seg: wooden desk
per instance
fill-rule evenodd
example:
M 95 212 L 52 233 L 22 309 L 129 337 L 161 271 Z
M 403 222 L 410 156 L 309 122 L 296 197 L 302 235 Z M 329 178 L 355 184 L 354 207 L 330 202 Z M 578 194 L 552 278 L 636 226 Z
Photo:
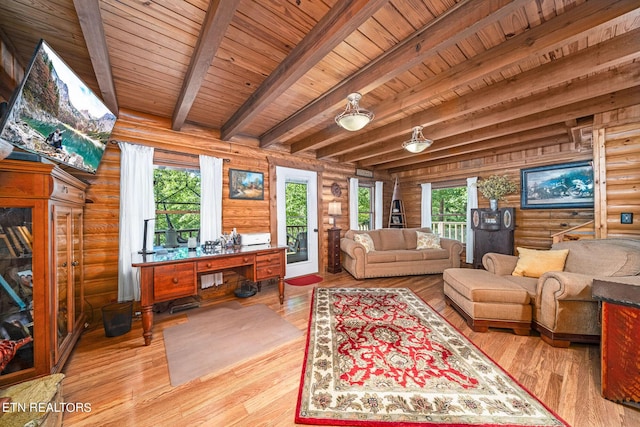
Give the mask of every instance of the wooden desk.
M 638 344 L 640 340 L 640 277 L 612 277 L 593 281 L 592 291 L 594 299 L 602 301 L 601 373 L 601 390 L 604 398 L 635 407 L 640 407 L 640 348 Z
M 199 247 L 196 251 L 189 251 L 185 248 L 145 255 L 137 254 L 133 257 L 132 266 L 140 268 L 140 279 L 142 322 L 145 345 L 149 345 L 152 338 L 153 314 L 153 303 L 161 302 L 196 295 L 198 291 L 198 275 L 229 269 L 233 269 L 241 275 L 252 281 L 258 281 L 275 278 L 279 279 L 279 300 L 282 305 L 284 301 L 284 280 L 286 265 L 285 255 L 286 251 L 286 246 L 277 247 L 266 245 L 257 245 L 253 246 L 245 246 L 220 253 L 208 254 L 203 253 Z

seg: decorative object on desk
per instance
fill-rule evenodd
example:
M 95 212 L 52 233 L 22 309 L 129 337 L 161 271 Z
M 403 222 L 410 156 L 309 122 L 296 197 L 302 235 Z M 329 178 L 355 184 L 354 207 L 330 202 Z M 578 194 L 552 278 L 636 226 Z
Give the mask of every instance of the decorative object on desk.
M 205 241 L 204 245 L 202 247 L 202 252 L 206 254 L 212 254 L 220 250 L 220 243 L 219 239 L 214 241 Z
M 529 209 L 572 208 L 592 208 L 594 204 L 593 169 L 591 161 L 583 161 L 540 167 L 521 169 L 521 209 Z
M 254 172 L 242 170 L 230 169 L 229 172 L 229 195 L 230 199 L 239 199 L 260 200 L 264 200 L 264 175 L 260 172 Z
M 155 220 L 155 218 L 144 219 L 143 243 L 142 248 L 138 253 L 144 255 L 151 254 L 155 253 L 155 251 L 147 249 L 148 224 L 149 221 Z
M 517 186 L 505 175 L 491 175 L 490 177 L 480 180 L 477 185 L 478 190 L 481 192 L 482 196 L 490 201 L 490 207 L 493 211 L 498 209 L 498 200 L 504 200 L 505 195 L 516 193 L 518 190 Z
M 563 426 L 567 424 L 524 389 L 508 374 L 408 288 L 315 288 L 313 297 L 302 376 L 295 416 L 295 423 L 364 426 L 474 425 Z
M 165 328 L 163 332 L 171 385 L 175 387 L 192 380 L 239 363 L 246 359 L 253 358 L 302 336 L 303 332 L 288 322 L 264 304 L 259 304 L 243 307 L 237 300 L 187 312 L 187 322 Z M 212 348 L 218 349 L 212 352 Z
M 197 238 L 195 237 L 189 237 L 187 242 L 188 250 L 192 251 L 196 250 L 197 246 Z
M 178 235 L 176 230 L 171 226 L 167 229 L 166 234 L 166 238 L 165 247 L 170 248 L 174 248 L 179 246 L 178 239 Z
M 307 275 L 294 278 L 286 279 L 285 282 L 286 283 L 293 286 L 305 286 L 317 283 L 322 282 L 323 278 L 317 275 L 311 274 L 312 275 Z
M 340 202 L 332 201 L 333 202 L 329 202 L 328 210 L 329 220 L 329 224 L 333 226 L 331 227 L 335 229 L 336 217 L 342 215 L 341 208 L 341 204 Z

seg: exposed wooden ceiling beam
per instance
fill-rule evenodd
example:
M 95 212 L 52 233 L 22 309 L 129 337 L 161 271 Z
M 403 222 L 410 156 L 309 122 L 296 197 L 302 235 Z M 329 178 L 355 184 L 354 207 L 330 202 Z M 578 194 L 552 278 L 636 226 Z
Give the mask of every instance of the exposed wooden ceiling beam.
M 227 140 L 239 133 L 248 122 L 269 106 L 271 102 L 280 96 L 292 85 L 310 70 L 339 44 L 359 27 L 381 7 L 385 5 L 389 0 L 356 0 L 352 1 L 340 1 L 331 9 L 278 66 L 260 86 L 245 102 L 222 127 L 221 136 L 223 140 Z
M 494 149 L 509 145 L 525 143 L 532 140 L 540 140 L 546 138 L 552 138 L 560 135 L 568 137 L 567 130 L 567 126 L 563 123 L 554 123 L 547 126 L 524 130 L 525 131 L 498 136 L 482 141 L 474 140 L 471 132 L 454 136 L 440 140 L 435 144 L 426 151 L 410 158 L 402 157 L 393 155 L 386 157 L 381 161 L 376 162 L 377 168 L 389 168 L 396 167 L 401 164 L 406 160 L 409 164 L 434 160 L 454 155 L 459 155 Z M 368 167 L 373 165 L 359 164 L 362 167 Z M 438 148 L 432 150 L 432 147 Z
M 172 117 L 172 130 L 179 130 L 183 125 L 218 49 L 223 39 L 228 26 L 233 18 L 235 11 L 241 0 L 212 0 L 208 10 L 182 86 Z M 83 0 L 74 0 L 79 3 Z
M 493 22 L 509 14 L 526 3 L 526 0 L 498 0 L 489 2 L 482 0 L 467 0 L 459 3 L 443 15 L 434 20 L 403 42 L 398 44 L 360 70 L 351 77 L 336 85 L 327 93 L 305 107 L 261 136 L 261 146 L 266 147 L 276 142 L 285 134 L 326 111 L 344 103 L 348 93 L 357 91 L 363 94 L 408 70 L 439 50 L 452 46 Z
M 484 113 L 457 120 L 453 123 L 449 122 L 447 127 L 451 133 L 458 134 L 450 138 L 451 144 L 450 146 L 446 138 L 435 142 L 429 150 L 445 150 L 459 145 L 458 135 L 462 140 L 468 139 L 470 143 L 489 140 L 490 138 L 503 136 L 513 132 L 520 132 L 524 130 L 557 122 L 580 118 L 593 114 L 636 105 L 640 92 L 640 86 L 606 94 L 571 104 L 538 112 L 528 116 L 506 122 L 493 124 L 496 116 L 493 112 L 489 114 Z M 377 169 L 396 170 L 423 163 L 428 152 L 396 160 L 381 155 L 376 161 L 367 160 L 363 162 L 358 162 L 358 167 L 369 167 L 375 164 Z M 464 133 L 464 129 L 469 129 L 470 127 L 477 130 Z M 486 126 L 478 129 L 482 124 Z
M 427 127 L 470 113 L 519 98 L 526 98 L 534 88 L 542 88 L 567 85 L 587 72 L 591 73 L 608 69 L 611 65 L 618 65 L 640 56 L 640 28 L 608 41 L 583 50 L 576 54 L 546 65 L 544 74 L 536 68 L 503 81 L 492 85 L 481 91 L 476 91 L 459 98 L 409 116 L 322 150 L 317 153 L 318 157 L 338 154 L 338 150 L 347 148 L 358 147 L 354 152 L 343 156 L 343 161 L 352 161 L 362 155 L 373 156 L 381 153 L 369 148 L 374 143 L 404 135 L 408 137 L 413 126 L 420 125 Z M 571 102 L 569 97 L 560 96 L 556 99 L 558 103 Z M 427 128 L 422 131 L 429 138 L 434 139 Z M 606 84 L 601 85 L 601 90 L 608 92 Z M 636 85 L 632 84 L 628 86 L 615 88 L 617 90 Z M 548 98 L 541 101 L 548 102 Z M 509 111 L 513 118 L 513 111 Z
M 490 148 L 485 150 L 481 149 L 473 152 L 458 154 L 453 154 L 450 156 L 443 156 L 426 161 L 418 162 L 413 165 L 414 168 L 432 167 L 454 163 L 476 161 L 480 158 L 492 156 L 493 157 L 512 153 L 516 148 L 519 153 L 525 150 L 540 150 L 546 147 L 555 147 L 559 144 L 571 142 L 570 137 L 565 134 L 552 137 L 533 140 L 528 141 L 524 143 L 518 143 L 507 145 L 497 148 Z M 393 174 L 404 171 L 404 168 L 389 169 L 388 173 Z M 378 168 L 373 169 L 378 171 Z
M 417 85 L 378 104 L 370 107 L 375 113 L 378 120 L 390 117 L 416 105 L 437 98 L 444 92 L 470 85 L 492 73 L 513 65 L 527 57 L 543 55 L 584 35 L 585 31 L 593 31 L 602 26 L 613 24 L 629 13 L 640 16 L 640 12 L 634 9 L 630 2 L 619 2 L 609 5 L 603 2 L 586 2 L 561 15 L 498 45 L 431 78 L 425 79 Z M 336 126 L 325 129 L 312 135 L 306 136 L 301 140 L 291 143 L 291 152 L 294 153 L 324 145 L 344 135 L 344 131 Z M 318 158 L 340 154 L 353 148 L 353 142 L 346 141 L 327 149 L 322 148 L 318 149 Z
M 116 92 L 105 34 L 98 0 L 73 0 L 74 5 L 89 54 L 95 75 L 104 103 L 117 116 L 119 111 Z

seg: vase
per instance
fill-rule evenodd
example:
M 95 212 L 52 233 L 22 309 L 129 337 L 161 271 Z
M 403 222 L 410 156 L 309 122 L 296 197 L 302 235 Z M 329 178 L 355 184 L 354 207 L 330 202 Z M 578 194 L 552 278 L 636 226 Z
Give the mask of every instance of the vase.
M 498 209 L 498 200 L 496 199 L 491 199 L 489 200 L 490 204 L 490 209 L 494 211 L 497 211 Z

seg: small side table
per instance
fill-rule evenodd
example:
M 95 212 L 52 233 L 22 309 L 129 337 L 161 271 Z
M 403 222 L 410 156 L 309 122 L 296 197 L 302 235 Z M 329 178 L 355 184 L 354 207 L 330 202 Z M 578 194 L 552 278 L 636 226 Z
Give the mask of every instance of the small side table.
M 593 298 L 602 302 L 601 371 L 601 380 L 602 396 L 607 399 L 635 407 L 640 409 L 640 348 L 638 344 L 640 340 L 640 277 L 613 277 L 605 279 L 597 279 L 593 281 L 592 292 Z
M 341 229 L 337 228 L 332 228 L 328 230 L 328 264 L 327 271 L 330 273 L 338 273 L 342 271 L 340 253 L 340 235 Z

